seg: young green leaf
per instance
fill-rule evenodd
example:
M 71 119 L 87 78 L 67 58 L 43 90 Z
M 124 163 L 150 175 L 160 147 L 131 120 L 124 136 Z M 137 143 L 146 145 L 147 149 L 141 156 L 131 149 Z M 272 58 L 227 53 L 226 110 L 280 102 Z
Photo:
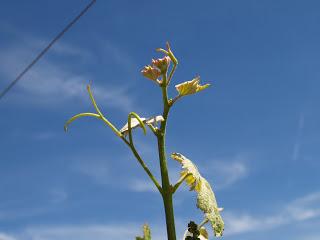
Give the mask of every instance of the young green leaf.
M 183 83 L 179 84 L 175 86 L 177 91 L 178 91 L 179 95 L 179 96 L 183 96 L 187 95 L 194 94 L 203 90 L 209 87 L 210 85 L 211 84 L 200 85 L 200 78 L 199 76 L 190 81 L 187 81 Z

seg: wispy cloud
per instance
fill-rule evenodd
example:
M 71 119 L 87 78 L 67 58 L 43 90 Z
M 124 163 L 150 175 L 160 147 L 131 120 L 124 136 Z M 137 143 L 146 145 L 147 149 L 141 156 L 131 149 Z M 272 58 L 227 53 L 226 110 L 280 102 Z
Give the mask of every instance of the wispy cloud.
M 103 161 L 98 158 L 90 158 L 90 161 L 82 161 L 78 159 L 76 163 L 73 167 L 73 170 L 90 178 L 97 184 L 104 185 L 108 185 L 108 187 L 114 186 L 114 179 L 118 179 L 117 182 L 117 187 L 119 188 L 136 192 L 152 192 L 157 193 L 158 191 L 150 179 L 142 171 L 143 177 L 132 177 L 130 173 L 130 175 L 126 175 L 124 169 L 127 167 L 123 166 L 120 172 L 117 171 L 118 167 L 116 166 L 109 166 L 108 161 L 104 155 Z M 119 174 L 122 176 L 119 178 Z
M 204 176 L 212 177 L 214 181 L 214 185 L 216 190 L 224 189 L 234 184 L 240 180 L 246 177 L 249 173 L 249 168 L 247 163 L 248 157 L 240 154 L 231 158 L 213 159 L 206 167 L 202 167 L 199 171 L 203 172 Z
M 151 192 L 158 193 L 158 191 L 157 189 L 151 180 L 149 179 L 141 180 L 143 179 L 135 179 L 131 180 L 129 185 L 128 185 L 130 190 L 137 192 Z
M 62 44 L 57 44 L 51 51 L 51 55 L 45 57 L 35 66 L 31 69 L 15 87 L 16 90 L 9 93 L 14 95 L 14 100 L 20 103 L 25 102 L 29 102 L 40 105 L 57 104 L 64 104 L 72 101 L 81 99 L 88 100 L 88 95 L 86 91 L 86 85 L 93 79 L 92 74 L 80 72 L 79 64 L 75 70 L 71 64 L 65 68 L 65 58 L 78 62 L 82 67 L 83 63 L 78 59 L 90 59 L 88 52 L 70 45 Z M 14 43 L 5 48 L 1 49 L 0 64 L 0 77 L 2 74 L 2 85 L 3 87 L 16 77 L 19 72 L 34 58 L 39 51 L 39 46 L 43 46 L 43 40 L 34 38 L 27 38 L 22 41 L 28 44 L 22 44 Z M 93 84 L 93 92 L 98 101 L 103 103 L 109 107 L 113 107 L 127 112 L 134 107 L 134 100 L 129 91 L 128 86 L 102 86 L 97 84 Z
M 25 230 L 24 234 L 28 239 L 33 240 L 39 239 L 54 240 L 64 240 L 75 239 L 82 240 L 93 239 L 98 240 L 113 239 L 117 239 L 122 240 L 133 238 L 139 231 L 138 226 L 129 224 L 131 225 L 120 226 L 122 225 L 98 225 L 76 226 L 64 226 L 42 227 L 31 227 Z
M 4 222 L 10 220 L 14 220 L 32 217 L 37 216 L 39 216 L 47 213 L 51 210 L 48 205 L 46 206 L 41 206 L 32 208 L 31 206 L 30 208 L 10 209 L 0 210 L 0 222 Z
M 89 157 L 90 161 L 81 160 L 81 158 L 72 166 L 73 170 L 88 177 L 93 179 L 96 183 L 101 184 L 110 184 L 110 179 L 112 179 L 112 171 L 110 171 L 110 168 L 107 162 L 108 161 L 103 160 L 98 157 Z
M 0 206 L 0 224 L 3 223 L 24 220 L 29 219 L 35 217 L 44 216 L 53 213 L 60 205 L 60 204 L 65 202 L 68 198 L 68 192 L 63 188 L 59 187 L 51 188 L 49 185 L 44 193 L 46 197 L 44 201 L 37 201 L 37 204 L 34 206 L 23 206 L 23 204 L 27 200 L 22 198 L 19 200 L 9 202 Z
M 118 224 L 98 224 L 76 225 L 66 225 L 44 226 L 31 226 L 21 230 L 21 231 L 8 234 L 6 233 L 0 233 L 0 240 L 59 240 L 68 240 L 72 239 L 83 240 L 89 240 L 93 239 L 98 240 L 114 239 L 121 240 L 134 239 L 134 237 L 142 234 L 142 228 L 140 224 L 134 223 L 120 223 Z M 166 235 L 165 229 L 160 227 L 159 224 L 151 224 L 152 238 L 154 240 L 163 240 Z
M 158 192 L 157 188 L 154 185 L 131 152 L 129 148 L 127 148 L 127 152 L 116 155 L 99 155 L 98 153 L 94 156 L 87 157 L 81 156 L 73 156 L 72 159 L 76 159 L 72 167 L 73 170 L 90 178 L 97 184 L 107 185 L 111 188 L 114 183 L 113 179 L 117 179 L 117 187 L 119 188 L 136 192 Z M 139 136 L 135 136 L 135 146 L 140 155 L 149 169 L 158 180 L 160 179 L 160 171 L 158 168 L 158 157 L 155 140 L 150 139 L 151 136 Z M 125 162 L 119 164 L 118 159 L 123 159 Z M 133 164 L 138 173 L 132 170 Z M 139 128 L 134 131 L 142 132 Z M 177 170 L 175 175 L 178 177 L 179 175 Z M 132 162 L 129 164 L 125 163 L 128 161 Z M 149 141 L 145 141 L 147 137 Z
M 239 214 L 231 213 L 226 211 L 224 215 L 225 220 L 226 224 L 226 235 L 232 235 L 249 232 L 258 231 L 262 231 L 271 229 L 275 228 L 292 223 L 304 221 L 317 218 L 320 216 L 320 192 L 316 192 L 297 199 L 285 205 L 276 213 L 272 214 L 268 216 L 255 216 L 248 214 Z
M 14 237 L 7 234 L 1 233 L 0 234 L 0 240 L 16 240 L 16 238 L 14 238 Z

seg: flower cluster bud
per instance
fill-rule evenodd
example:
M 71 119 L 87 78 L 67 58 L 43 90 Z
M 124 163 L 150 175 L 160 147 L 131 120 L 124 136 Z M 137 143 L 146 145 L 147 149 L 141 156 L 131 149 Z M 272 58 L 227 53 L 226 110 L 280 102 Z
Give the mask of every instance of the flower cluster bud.
M 150 66 L 150 65 L 147 66 L 145 66 L 141 72 L 143 75 L 145 77 L 149 79 L 154 81 L 158 81 L 159 76 L 160 78 L 161 72 L 158 68 Z
M 170 64 L 170 59 L 167 55 L 166 57 L 158 59 L 152 59 L 152 67 L 151 65 L 145 66 L 141 72 L 143 76 L 153 81 L 155 81 L 160 84 L 161 84 L 161 81 L 158 79 L 161 75 L 166 73 L 168 68 Z
M 157 60 L 153 59 L 152 60 L 152 65 L 156 67 L 160 70 L 162 74 L 166 73 L 171 61 L 169 57 L 167 56 L 163 57 L 165 58 L 155 59 Z
M 143 76 L 151 80 L 157 82 L 159 85 L 163 85 L 163 81 L 158 79 L 159 77 L 164 76 L 166 75 L 170 65 L 171 61 L 172 61 L 176 68 L 177 63 L 178 63 L 172 52 L 170 48 L 169 43 L 167 43 L 167 46 L 168 50 L 161 49 L 161 48 L 156 50 L 166 54 L 166 56 L 162 58 L 156 59 L 152 59 L 152 61 L 151 65 L 145 66 L 143 70 L 141 72 Z M 172 76 L 171 75 L 169 80 L 165 85 L 169 83 Z

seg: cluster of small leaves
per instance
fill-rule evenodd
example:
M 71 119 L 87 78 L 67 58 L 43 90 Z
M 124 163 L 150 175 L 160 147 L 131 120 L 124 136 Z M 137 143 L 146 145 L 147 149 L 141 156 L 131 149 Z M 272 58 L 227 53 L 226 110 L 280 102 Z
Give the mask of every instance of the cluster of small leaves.
M 141 237 L 137 236 L 136 239 L 137 240 L 151 240 L 151 231 L 149 226 L 147 225 L 149 224 L 144 224 L 143 229 L 143 237 Z
M 200 234 L 200 230 L 199 232 L 198 227 L 196 223 L 192 221 L 190 221 L 188 225 L 188 231 L 194 236 L 188 236 L 184 239 L 187 240 L 200 240 L 199 236 Z

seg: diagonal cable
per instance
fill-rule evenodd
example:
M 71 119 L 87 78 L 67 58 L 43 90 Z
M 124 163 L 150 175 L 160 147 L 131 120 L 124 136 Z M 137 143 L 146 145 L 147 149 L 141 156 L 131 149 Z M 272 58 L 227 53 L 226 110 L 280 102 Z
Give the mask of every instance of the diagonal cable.
M 5 96 L 20 79 L 31 69 L 56 42 L 76 23 L 90 8 L 96 1 L 97 0 L 92 0 L 74 19 L 70 22 L 68 24 L 45 48 L 37 55 L 31 63 L 27 65 L 23 71 L 0 93 L 0 100 Z

